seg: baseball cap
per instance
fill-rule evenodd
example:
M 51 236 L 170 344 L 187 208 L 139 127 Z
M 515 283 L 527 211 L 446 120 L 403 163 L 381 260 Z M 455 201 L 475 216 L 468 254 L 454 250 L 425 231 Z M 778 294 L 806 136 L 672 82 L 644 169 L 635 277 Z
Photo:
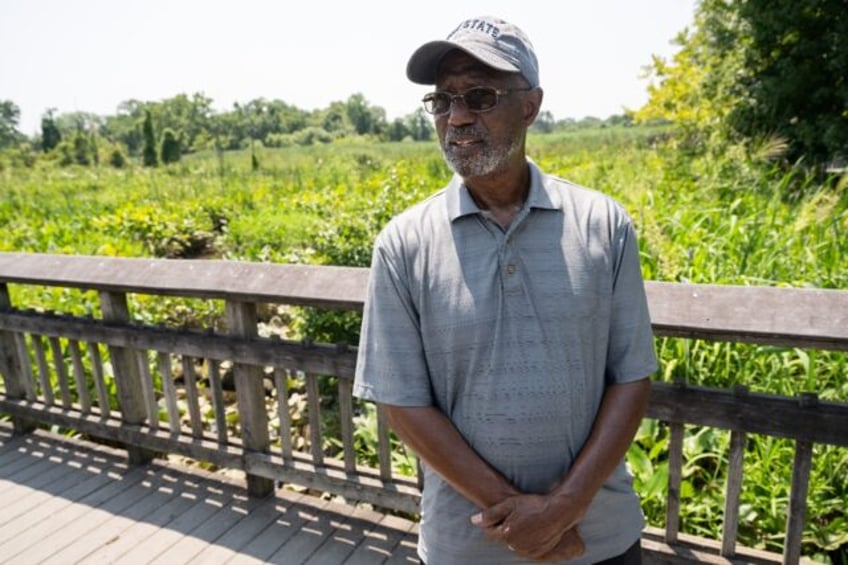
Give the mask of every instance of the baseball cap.
M 489 66 L 502 71 L 520 73 L 533 88 L 539 85 L 538 62 L 532 45 L 527 36 L 518 27 L 499 18 L 487 16 L 463 20 L 444 40 L 431 41 L 420 46 L 411 56 L 407 65 L 407 77 L 413 82 L 420 84 L 435 84 L 439 65 L 443 57 L 451 50 L 458 49 Z

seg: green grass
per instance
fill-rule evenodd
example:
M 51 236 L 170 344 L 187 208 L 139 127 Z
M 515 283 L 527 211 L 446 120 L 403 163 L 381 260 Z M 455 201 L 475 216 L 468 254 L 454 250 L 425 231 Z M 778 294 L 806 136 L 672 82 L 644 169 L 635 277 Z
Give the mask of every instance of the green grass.
M 240 260 L 367 266 L 374 235 L 391 216 L 442 187 L 451 177 L 435 143 L 351 143 L 257 151 L 259 169 L 253 171 L 249 151 L 193 154 L 166 169 L 57 168 L 39 163 L 32 169 L 0 169 L 0 250 L 147 257 L 217 257 Z M 608 129 L 529 137 L 528 154 L 546 171 L 615 196 L 632 215 L 638 228 L 644 276 L 649 280 L 848 289 L 848 191 L 836 189 L 836 179 L 821 179 L 802 170 L 754 160 L 740 153 L 717 156 L 693 156 L 665 141 L 665 129 Z M 848 402 L 848 362 L 842 353 L 664 338 L 656 340 L 661 369 L 656 379 L 722 387 L 744 384 L 752 390 L 790 396 L 813 390 L 826 400 Z M 747 449 L 740 542 L 777 551 L 782 543 L 793 447 L 786 441 L 752 436 Z M 728 436 L 725 431 L 688 428 L 682 499 L 682 531 L 719 537 Z M 845 510 L 848 506 L 848 457 L 844 448 L 815 447 L 804 554 L 815 555 L 848 542 Z M 650 523 L 660 526 L 664 520 L 667 430 L 655 422 L 645 421 L 629 457 Z M 145 321 L 183 325 L 214 324 L 221 307 L 205 302 L 133 296 L 133 311 Z M 12 287 L 14 303 L 82 314 L 96 309 L 96 297 L 78 291 Z M 338 317 L 307 310 L 296 318 L 295 330 L 316 340 L 356 340 L 357 316 Z

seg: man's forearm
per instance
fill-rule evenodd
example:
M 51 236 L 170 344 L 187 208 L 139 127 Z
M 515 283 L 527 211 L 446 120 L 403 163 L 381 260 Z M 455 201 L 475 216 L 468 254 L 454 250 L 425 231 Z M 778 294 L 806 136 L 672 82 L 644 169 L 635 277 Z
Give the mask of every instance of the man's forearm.
M 471 447 L 445 415 L 437 407 L 403 407 L 384 405 L 390 425 L 401 439 L 430 467 L 458 492 L 481 509 L 489 507 L 509 497 L 520 493 L 504 477 L 481 458 Z
M 595 495 L 624 456 L 633 438 L 646 409 L 650 391 L 650 380 L 645 380 L 607 387 L 589 437 L 572 465 L 560 482 L 546 495 L 527 494 L 511 497 L 473 517 L 472 522 L 484 528 L 487 538 L 504 542 L 521 554 L 534 559 L 569 558 L 582 552 L 582 542 L 574 528 L 578 526 Z
M 554 488 L 551 494 L 564 497 L 572 503 L 576 501 L 586 508 L 594 496 L 625 455 L 633 439 L 647 408 L 650 394 L 650 378 L 607 387 L 589 437 L 576 459 L 561 482 Z

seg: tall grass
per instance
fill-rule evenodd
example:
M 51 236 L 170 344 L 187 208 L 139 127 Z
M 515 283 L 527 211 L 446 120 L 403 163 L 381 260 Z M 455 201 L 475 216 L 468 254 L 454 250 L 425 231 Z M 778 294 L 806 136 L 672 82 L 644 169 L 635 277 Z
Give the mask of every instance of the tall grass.
M 9 169 L 0 171 L 0 250 L 129 256 L 218 257 L 243 260 L 367 265 L 374 235 L 392 215 L 442 187 L 451 177 L 435 144 L 398 143 L 394 144 L 349 143 L 317 147 L 258 150 L 259 170 L 252 169 L 250 152 L 196 154 L 168 167 L 155 169 L 57 168 Z M 848 191 L 836 189 L 836 179 L 821 179 L 798 169 L 744 155 L 692 156 L 665 142 L 662 129 L 609 129 L 529 138 L 528 153 L 544 170 L 616 197 L 632 215 L 638 228 L 644 276 L 649 280 L 848 289 Z M 848 362 L 842 353 L 661 338 L 656 343 L 662 367 L 655 379 L 723 387 L 743 384 L 753 390 L 786 395 L 815 390 L 823 399 L 848 402 Z M 782 543 L 793 447 L 782 440 L 754 436 L 748 446 L 739 540 L 746 545 L 778 550 Z M 682 498 L 682 531 L 719 536 L 728 435 L 720 430 L 688 429 Z M 848 543 L 848 456 L 845 449 L 816 447 L 810 494 L 810 515 L 805 532 L 805 554 L 823 557 L 826 549 Z M 629 456 L 649 521 L 660 526 L 664 520 L 667 431 L 655 422 L 645 421 Z M 219 309 L 205 302 L 140 298 L 149 321 L 214 324 Z M 305 311 L 292 329 L 315 339 L 356 340 L 359 317 Z M 95 298 L 72 290 L 13 288 L 13 300 L 44 308 L 83 313 L 93 311 Z

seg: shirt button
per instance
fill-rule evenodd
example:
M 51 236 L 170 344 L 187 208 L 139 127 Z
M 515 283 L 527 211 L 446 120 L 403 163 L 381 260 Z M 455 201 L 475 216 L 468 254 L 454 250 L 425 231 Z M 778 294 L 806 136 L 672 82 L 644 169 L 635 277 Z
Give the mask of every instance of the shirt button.
M 507 273 L 511 275 L 515 273 L 517 267 L 516 266 L 514 263 L 509 263 L 507 266 Z

